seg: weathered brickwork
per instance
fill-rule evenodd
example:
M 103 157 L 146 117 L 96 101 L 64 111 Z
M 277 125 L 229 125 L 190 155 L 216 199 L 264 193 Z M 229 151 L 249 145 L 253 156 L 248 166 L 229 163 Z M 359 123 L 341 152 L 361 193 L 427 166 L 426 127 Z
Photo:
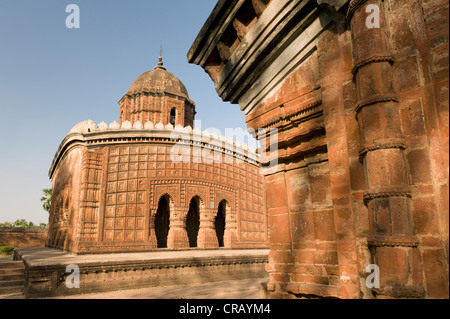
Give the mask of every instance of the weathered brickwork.
M 194 129 L 190 125 L 182 126 L 187 122 L 192 124 L 195 113 L 193 101 L 188 100 L 186 88 L 174 75 L 164 69 L 161 63 L 153 70 L 143 74 L 134 82 L 126 96 L 120 102 L 120 123 L 114 122 L 109 125 L 103 122 L 97 125 L 91 121 L 82 122 L 76 125 L 65 138 L 58 149 L 50 171 L 54 194 L 50 214 L 49 237 L 46 246 L 59 248 L 77 253 L 89 253 L 149 251 L 165 248 L 172 249 L 205 248 L 262 248 L 268 246 L 268 223 L 265 206 L 263 181 L 259 166 L 259 158 L 254 150 L 224 137 Z M 184 99 L 183 105 L 192 109 L 178 108 L 172 125 L 169 111 L 175 104 L 174 97 Z M 123 103 L 131 96 L 140 102 L 130 109 Z M 159 109 L 155 111 L 147 102 L 153 98 L 160 100 Z M 157 97 L 136 97 L 135 94 L 152 94 L 156 92 Z M 162 120 L 156 126 L 150 119 Z
M 44 247 L 47 239 L 48 230 L 44 228 L 24 228 L 12 227 L 14 228 L 6 227 L 0 227 L 0 246 L 11 246 L 15 248 Z
M 257 9 L 256 1 L 220 0 L 189 51 L 187 60 L 204 68 L 214 82 L 217 93 L 223 100 L 238 104 L 245 113 L 248 127 L 252 129 L 276 129 L 278 134 L 278 165 L 272 167 L 262 160 L 265 177 L 266 199 L 270 232 L 269 279 L 268 289 L 272 298 L 292 298 L 309 296 L 351 298 L 448 298 L 448 8 L 448 1 L 383 1 L 379 0 L 327 1 L 271 1 L 255 16 L 250 27 L 240 28 L 238 11 L 247 6 Z M 372 264 L 379 266 L 380 288 L 366 285 L 367 267 Z M 262 137 L 262 150 L 269 151 L 270 141 Z M 227 54 L 216 54 L 224 50 L 225 45 Z
M 158 65 L 152 70 L 146 72 L 136 79 L 127 92 L 119 102 L 120 108 L 119 125 L 128 120 L 134 123 L 138 121 L 142 123 L 149 121 L 156 123 L 170 123 L 173 125 L 189 126 L 193 127 L 195 113 L 195 103 L 190 99 L 185 86 L 176 76 L 166 70 L 160 57 Z

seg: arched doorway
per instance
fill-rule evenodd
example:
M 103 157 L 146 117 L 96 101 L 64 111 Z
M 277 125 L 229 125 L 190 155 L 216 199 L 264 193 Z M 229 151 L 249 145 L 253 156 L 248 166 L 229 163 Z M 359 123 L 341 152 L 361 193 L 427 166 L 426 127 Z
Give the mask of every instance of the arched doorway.
M 161 197 L 159 201 L 158 206 L 157 212 L 155 216 L 155 233 L 157 241 L 157 248 L 167 248 L 167 238 L 169 230 L 169 223 L 170 213 L 169 200 L 167 195 Z
M 186 219 L 186 231 L 188 236 L 189 242 L 189 247 L 197 247 L 197 240 L 200 224 L 199 203 L 199 199 L 197 196 L 192 198 L 190 202 L 189 209 Z
M 172 108 L 170 112 L 170 121 L 169 119 L 170 124 L 174 125 L 175 127 L 176 119 L 176 109 L 174 108 Z
M 215 218 L 215 226 L 216 234 L 218 239 L 219 247 L 224 247 L 224 240 L 225 224 L 226 200 L 222 200 L 219 204 L 218 210 L 217 214 Z

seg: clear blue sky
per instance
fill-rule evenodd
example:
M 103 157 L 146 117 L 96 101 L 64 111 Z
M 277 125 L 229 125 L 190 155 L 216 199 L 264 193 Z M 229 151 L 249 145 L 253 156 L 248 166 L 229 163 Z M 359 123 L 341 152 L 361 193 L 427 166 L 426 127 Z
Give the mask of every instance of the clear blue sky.
M 0 138 L 0 222 L 24 218 L 35 223 L 48 222 L 48 215 L 42 208 L 40 200 L 42 189 L 52 186 L 47 175 L 54 155 L 61 141 L 74 125 L 83 120 L 91 119 L 97 123 L 104 121 L 108 123 L 118 119 L 118 101 L 126 92 L 131 84 L 140 74 L 153 68 L 157 63 L 161 43 L 164 49 L 164 66 L 182 80 L 197 106 L 197 119 L 202 120 L 202 130 L 213 126 L 225 134 L 225 128 L 245 127 L 244 116 L 237 105 L 222 102 L 215 92 L 213 84 L 208 75 L 198 66 L 187 63 L 186 55 L 193 41 L 215 5 L 216 0 L 116 0 L 38 0 L 0 0 L 0 105 L 1 111 Z M 80 7 L 80 29 L 66 29 L 66 6 L 72 3 Z

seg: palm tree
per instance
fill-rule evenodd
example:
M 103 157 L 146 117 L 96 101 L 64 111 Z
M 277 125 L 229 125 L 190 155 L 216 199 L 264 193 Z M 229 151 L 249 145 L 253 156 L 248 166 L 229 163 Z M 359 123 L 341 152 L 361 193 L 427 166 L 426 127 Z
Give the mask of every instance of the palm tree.
M 41 197 L 41 202 L 43 202 L 43 209 L 48 212 L 50 211 L 52 194 L 52 188 L 47 188 L 42 190 L 44 195 L 45 196 Z

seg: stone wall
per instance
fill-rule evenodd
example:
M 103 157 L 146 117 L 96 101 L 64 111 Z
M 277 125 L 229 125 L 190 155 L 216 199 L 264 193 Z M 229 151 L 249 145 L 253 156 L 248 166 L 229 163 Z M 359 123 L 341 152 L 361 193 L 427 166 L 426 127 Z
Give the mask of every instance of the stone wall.
M 47 237 L 48 229 L 34 228 L 16 228 L 2 227 L 0 230 L 0 246 L 11 246 L 17 248 L 25 248 L 40 247 L 44 247 L 46 242 Z

